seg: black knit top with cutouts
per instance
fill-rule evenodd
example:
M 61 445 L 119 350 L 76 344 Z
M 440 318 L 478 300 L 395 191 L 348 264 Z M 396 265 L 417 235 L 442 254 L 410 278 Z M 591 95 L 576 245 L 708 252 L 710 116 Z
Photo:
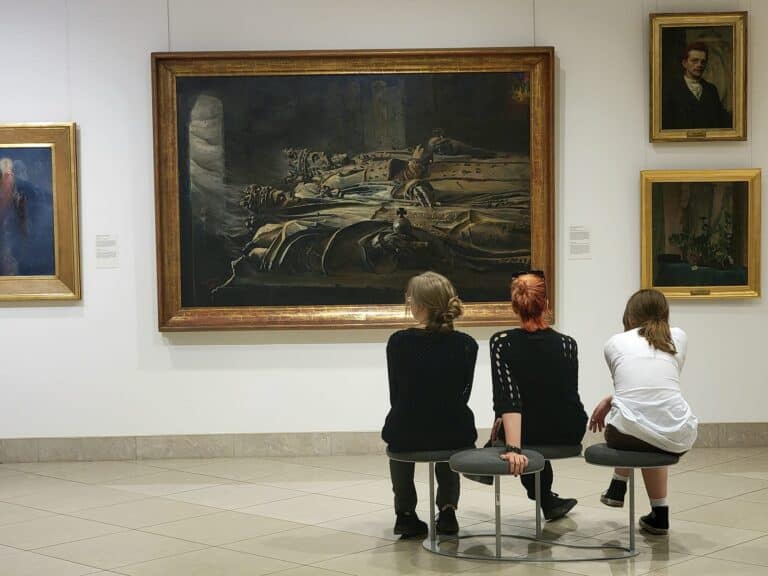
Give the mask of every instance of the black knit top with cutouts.
M 587 417 L 578 392 L 578 348 L 575 340 L 550 328 L 531 332 L 520 329 L 506 330 L 493 335 L 490 342 L 494 411 L 498 418 L 504 413 L 522 413 L 522 443 L 535 444 L 576 444 L 580 442 L 585 432 Z

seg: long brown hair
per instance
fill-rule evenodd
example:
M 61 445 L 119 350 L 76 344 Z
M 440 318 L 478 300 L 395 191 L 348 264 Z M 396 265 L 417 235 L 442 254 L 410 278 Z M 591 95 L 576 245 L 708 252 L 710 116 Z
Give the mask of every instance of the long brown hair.
M 463 313 L 463 303 L 459 298 L 453 285 L 447 278 L 437 273 L 429 271 L 413 277 L 409 281 L 406 292 L 406 304 L 414 304 L 427 310 L 426 329 L 432 331 L 450 331 L 454 329 L 454 320 L 460 317 Z
M 648 342 L 654 348 L 673 355 L 677 353 L 671 334 L 669 323 L 669 308 L 666 298 L 661 292 L 651 289 L 642 289 L 633 294 L 628 301 L 624 312 L 623 323 L 626 331 L 639 328 L 639 334 L 645 338 Z

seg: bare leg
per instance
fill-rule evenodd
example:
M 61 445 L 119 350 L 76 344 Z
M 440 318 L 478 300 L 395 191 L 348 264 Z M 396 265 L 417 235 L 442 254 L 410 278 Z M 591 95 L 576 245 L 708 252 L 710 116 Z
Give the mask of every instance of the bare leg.
M 659 500 L 667 497 L 668 471 L 667 467 L 662 468 L 642 469 L 643 478 L 648 496 L 650 500 Z
M 628 468 L 615 468 L 614 473 L 625 478 L 628 478 L 630 474 L 630 469 Z

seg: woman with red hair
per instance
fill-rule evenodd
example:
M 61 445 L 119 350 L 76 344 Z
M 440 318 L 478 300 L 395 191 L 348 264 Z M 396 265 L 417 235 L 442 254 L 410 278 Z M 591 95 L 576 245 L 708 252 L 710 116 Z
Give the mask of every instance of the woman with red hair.
M 491 439 L 504 438 L 507 452 L 501 457 L 509 461 L 511 474 L 518 475 L 525 469 L 528 460 L 519 452 L 524 445 L 562 444 L 571 445 L 580 444 L 585 432 L 587 417 L 578 392 L 578 364 L 577 345 L 574 339 L 551 328 L 547 320 L 549 306 L 544 273 L 540 271 L 530 271 L 516 275 L 511 284 L 511 297 L 513 310 L 520 318 L 520 328 L 498 332 L 491 338 L 490 343 L 495 422 Z M 552 492 L 553 474 L 551 465 L 548 460 L 541 474 L 541 506 L 546 520 L 554 520 L 564 517 L 577 503 L 576 499 L 564 499 Z M 520 477 L 530 499 L 535 499 L 534 476 L 528 475 Z

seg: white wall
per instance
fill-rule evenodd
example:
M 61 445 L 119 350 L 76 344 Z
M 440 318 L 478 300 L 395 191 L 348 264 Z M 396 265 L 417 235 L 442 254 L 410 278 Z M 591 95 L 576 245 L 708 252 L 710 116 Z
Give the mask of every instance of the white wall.
M 347 0 L 314 1 L 184 0 L 1 0 L 6 50 L 4 87 L 0 94 L 0 122 L 75 121 L 79 126 L 81 230 L 84 301 L 73 305 L 0 306 L 0 437 L 69 436 L 292 431 L 373 430 L 380 428 L 387 402 L 384 357 L 385 330 L 160 334 L 156 328 L 153 165 L 149 52 L 166 50 L 299 49 L 554 45 L 557 57 L 556 132 L 559 328 L 575 336 L 580 344 L 582 396 L 589 409 L 610 387 L 602 356 L 602 342 L 618 329 L 625 300 L 639 285 L 639 170 L 656 168 L 765 167 L 768 162 L 768 107 L 761 96 L 768 92 L 768 61 L 754 57 L 767 52 L 768 3 L 747 1 L 585 0 L 391 0 L 385 4 Z M 648 141 L 648 12 L 660 11 L 749 9 L 750 71 L 749 141 L 743 143 L 650 145 Z M 686 394 L 703 422 L 768 420 L 762 397 L 768 383 L 763 324 L 768 308 L 765 299 L 742 302 L 673 304 L 673 320 L 690 332 L 690 355 L 684 379 Z M 473 402 L 479 425 L 490 422 L 490 373 L 486 354 L 489 329 L 468 330 L 482 341 Z M 595 256 L 589 261 L 567 261 L 564 229 L 573 223 L 592 226 Z M 117 233 L 120 243 L 120 269 L 95 270 L 94 236 Z

